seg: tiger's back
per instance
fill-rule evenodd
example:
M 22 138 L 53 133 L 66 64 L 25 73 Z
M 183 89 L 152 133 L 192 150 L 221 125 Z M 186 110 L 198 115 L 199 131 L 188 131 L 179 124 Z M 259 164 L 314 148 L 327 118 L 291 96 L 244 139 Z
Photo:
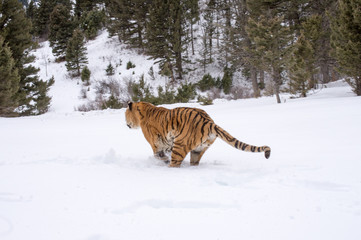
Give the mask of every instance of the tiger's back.
M 191 158 L 191 165 L 198 165 L 201 158 L 205 152 L 214 142 L 217 136 L 232 146 L 243 151 L 256 152 L 264 152 L 267 159 L 270 155 L 270 149 L 268 146 L 258 147 L 246 144 L 236 139 L 216 124 L 204 110 L 195 108 L 182 107 L 173 109 L 168 109 L 161 107 L 157 107 L 145 102 L 139 102 L 137 103 L 129 103 L 126 112 L 126 119 L 128 127 L 133 128 L 140 127 L 146 139 L 152 147 L 154 156 L 162 160 L 167 160 L 170 153 L 170 167 L 179 167 L 186 155 L 190 152 Z

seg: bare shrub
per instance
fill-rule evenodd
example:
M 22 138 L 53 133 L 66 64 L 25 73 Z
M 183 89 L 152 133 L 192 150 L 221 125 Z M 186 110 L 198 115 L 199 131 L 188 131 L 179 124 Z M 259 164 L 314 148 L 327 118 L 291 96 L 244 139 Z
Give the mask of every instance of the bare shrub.
M 80 93 L 80 97 L 83 99 L 86 99 L 87 97 L 87 90 L 84 88 L 82 88 Z
M 251 98 L 252 97 L 251 90 L 249 88 L 242 86 L 236 86 L 232 87 L 230 92 L 231 98 L 232 99 L 234 100 L 239 99 Z
M 116 80 L 111 78 L 106 80 L 97 81 L 97 83 L 95 87 L 96 93 L 98 95 L 103 95 L 107 94 L 112 95 L 116 97 L 120 97 L 121 95 L 125 93 L 126 90 L 123 88 L 119 81 Z
M 129 100 L 132 89 L 132 80 L 125 80 L 125 87 L 123 87 L 121 83 L 115 79 L 110 78 L 105 80 L 95 81 L 97 82 L 94 87 L 96 96 L 94 100 L 82 105 L 77 108 L 78 111 L 87 111 L 107 109 L 107 108 L 118 109 L 125 106 L 123 104 Z M 84 99 L 87 94 L 85 89 L 82 89 L 81 94 Z
M 213 87 L 208 91 L 207 96 L 208 98 L 212 100 L 219 98 L 221 98 L 222 91 L 221 89 L 216 87 Z
M 265 88 L 263 92 L 264 95 L 267 96 L 273 96 L 274 94 L 274 87 L 272 82 L 269 82 L 265 84 Z
M 89 111 L 98 110 L 98 108 L 94 102 L 88 102 L 87 104 L 83 104 L 77 107 L 76 110 L 82 112 L 87 112 Z

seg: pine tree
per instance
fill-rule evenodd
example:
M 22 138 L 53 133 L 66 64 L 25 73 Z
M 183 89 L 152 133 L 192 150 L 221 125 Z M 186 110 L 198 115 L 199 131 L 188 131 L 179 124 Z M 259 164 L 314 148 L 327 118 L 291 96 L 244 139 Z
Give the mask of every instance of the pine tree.
M 151 5 L 152 1 L 148 0 L 147 1 L 141 0 L 109 0 L 106 5 L 107 12 L 110 18 L 110 23 L 108 26 L 108 30 L 114 35 L 118 35 L 119 39 L 120 40 L 134 47 L 144 50 L 145 39 L 144 38 L 144 33 L 146 25 L 146 22 L 148 18 L 149 8 Z
M 178 75 L 177 79 L 182 79 L 183 69 L 183 60 L 182 55 L 185 49 L 184 48 L 185 43 L 182 39 L 185 35 L 183 23 L 184 19 L 184 7 L 181 1 L 177 0 L 171 0 L 170 2 L 170 6 L 169 10 L 171 15 L 171 17 L 167 20 L 170 21 L 171 38 L 169 39 L 172 47 L 172 50 L 173 56 L 175 60 L 175 65 L 176 71 Z
M 54 8 L 56 4 L 55 1 L 44 0 L 40 0 L 39 2 L 39 6 L 36 12 L 35 20 L 34 25 L 35 33 L 40 37 L 46 39 L 48 38 L 49 31 L 50 15 Z
M 75 4 L 75 8 L 74 10 L 77 17 L 80 18 L 83 14 L 91 11 L 94 10 L 95 6 L 96 6 L 97 2 L 100 2 L 97 0 L 76 0 Z
M 294 44 L 289 64 L 290 76 L 290 89 L 291 93 L 295 94 L 300 93 L 302 97 L 306 97 L 307 93 L 310 88 L 312 81 L 312 77 L 316 71 L 314 53 L 313 48 L 311 44 L 305 37 L 301 30 L 301 34 L 296 43 Z
M 39 70 L 31 65 L 34 61 L 35 57 L 30 55 L 28 50 L 32 45 L 31 37 L 30 33 L 31 29 L 31 24 L 30 20 L 26 18 L 25 12 L 21 4 L 16 0 L 3 1 L 3 3 L 0 7 L 0 15 L 3 16 L 0 20 L 0 33 L 8 44 L 8 45 L 11 50 L 20 79 L 19 88 L 16 94 L 17 103 L 16 113 L 20 115 L 24 115 L 39 114 L 43 112 L 40 108 L 39 102 L 40 100 L 40 95 L 46 95 L 47 88 L 43 88 L 41 84 L 46 84 L 49 82 L 44 82 L 40 80 L 37 74 Z M 50 100 L 46 103 L 50 104 Z
M 29 3 L 28 4 L 28 0 L 19 0 L 23 5 L 26 9 L 27 8 Z
M 319 68 L 319 52 L 320 46 L 319 46 L 322 35 L 322 26 L 321 28 L 322 17 L 319 15 L 314 14 L 308 17 L 302 24 L 302 28 L 301 28 L 304 34 L 305 39 L 311 46 L 313 54 L 311 61 L 313 62 L 312 67 L 316 68 L 315 69 Z M 311 75 L 311 78 L 308 84 L 309 89 L 317 87 L 316 86 L 317 80 L 315 77 L 315 75 Z
M 352 87 L 354 92 L 359 96 L 361 96 L 361 0 L 338 0 L 339 7 L 337 16 L 333 19 L 332 30 L 332 44 L 334 48 L 334 53 L 339 65 L 339 71 L 352 78 L 348 80 L 349 83 Z
M 159 0 L 155 0 L 151 6 L 149 16 L 149 21 L 147 25 L 146 37 L 148 42 L 147 49 L 147 53 L 152 56 L 153 59 L 158 59 L 157 62 L 160 63 L 161 72 L 165 75 L 171 77 L 172 81 L 175 81 L 173 70 L 174 70 L 173 63 L 173 59 L 171 51 L 171 46 L 169 41 L 170 37 L 170 30 L 169 32 L 170 25 L 169 20 L 170 16 L 168 8 L 168 1 Z
M 190 31 L 190 36 L 189 36 L 191 43 L 192 55 L 195 55 L 194 42 L 195 37 L 194 36 L 194 31 L 193 26 L 200 18 L 200 14 L 199 9 L 198 0 L 189 0 L 185 2 L 187 11 L 185 13 L 185 17 L 189 23 L 190 28 L 189 33 Z
M 68 40 L 71 38 L 73 31 L 74 27 L 73 20 L 71 16 L 69 8 L 62 4 L 57 4 L 50 16 L 50 30 L 49 41 L 54 55 L 57 56 L 59 61 L 63 61 L 65 57 Z
M 148 41 L 147 48 L 147 52 L 155 59 L 159 59 L 161 70 L 161 72 L 169 74 L 173 81 L 175 80 L 174 73 L 175 71 L 177 74 L 177 79 L 183 79 L 183 66 L 185 47 L 189 40 L 186 38 L 185 29 L 186 22 L 185 13 L 190 9 L 187 9 L 186 1 L 172 0 L 163 1 L 161 0 L 155 0 L 151 6 L 149 14 L 149 20 L 147 26 L 146 37 Z
M 220 45 L 219 52 L 219 61 L 221 65 L 221 66 L 229 68 L 232 61 L 231 55 L 232 44 L 234 44 L 234 33 L 232 24 L 233 18 L 231 10 L 231 1 L 227 0 L 223 0 L 221 1 L 220 2 L 221 13 L 222 19 L 223 17 L 221 32 L 222 30 L 222 41 Z
M 88 12 L 83 13 L 83 14 L 80 19 L 80 26 L 84 33 L 86 38 L 89 39 L 94 39 L 97 35 L 98 31 L 103 27 L 105 20 L 105 15 L 103 11 L 99 11 L 94 9 Z
M 291 33 L 289 28 L 285 23 L 284 18 L 276 13 L 279 13 L 277 8 L 271 8 L 272 4 L 280 2 L 276 0 L 271 1 L 267 0 L 256 0 L 249 3 L 250 10 L 252 13 L 247 29 L 246 28 L 251 40 L 255 45 L 255 50 L 262 58 L 262 67 L 271 74 L 274 86 L 274 93 L 277 99 L 277 103 L 281 103 L 280 96 L 280 87 L 282 84 L 282 72 L 284 71 L 287 60 L 287 53 L 289 49 L 289 45 L 291 40 Z
M 213 40 L 215 32 L 215 25 L 216 25 L 215 21 L 216 1 L 214 0 L 209 0 L 207 3 L 206 8 L 203 13 L 203 17 L 205 21 L 203 25 L 204 32 L 203 39 L 203 49 L 202 53 L 203 57 L 203 61 L 204 69 L 207 64 L 214 62 L 213 61 Z
M 86 50 L 83 33 L 80 29 L 76 29 L 75 31 L 74 29 L 73 35 L 69 40 L 67 44 L 66 53 L 66 66 L 68 71 L 73 73 L 73 76 L 80 76 L 81 72 L 81 68 L 87 63 L 88 63 L 86 54 Z
M 31 37 L 30 33 L 31 27 L 31 23 L 29 19 L 27 19 L 23 8 L 21 4 L 16 0 L 10 0 L 6 1 L 3 1 L 0 11 L 2 17 L 0 17 L 0 34 L 4 36 L 4 41 L 8 43 L 8 45 L 11 49 L 13 58 L 15 59 L 16 67 L 19 67 L 20 61 L 24 53 L 24 51 L 32 45 Z
M 209 63 L 208 59 L 209 57 L 209 49 L 206 32 L 204 31 L 203 30 L 202 41 L 201 49 L 199 50 L 199 54 L 201 58 L 198 61 L 201 65 L 203 69 L 203 73 L 206 73 L 206 68 Z
M 249 11 L 247 3 L 249 1 L 243 0 L 237 0 L 233 2 L 232 9 L 235 9 L 234 13 L 235 17 L 235 22 L 231 29 L 233 36 L 233 42 L 231 42 L 230 49 L 229 58 L 233 68 L 243 68 L 243 74 L 246 78 L 251 80 L 253 89 L 253 97 L 260 97 L 260 92 L 259 85 L 257 77 L 258 73 L 262 73 L 261 64 L 261 54 L 256 51 L 256 47 L 254 42 L 252 42 L 246 30 L 248 24 L 249 18 Z
M 145 50 L 145 44 L 146 40 L 145 39 L 144 32 L 146 27 L 146 23 L 148 18 L 149 10 L 150 4 L 151 6 L 152 1 L 148 0 L 147 1 L 141 0 L 133 0 L 131 1 L 134 14 L 132 20 L 133 18 L 133 23 L 130 24 L 130 28 L 129 29 L 127 38 L 128 38 L 131 45 L 143 50 Z
M 28 7 L 26 9 L 26 14 L 28 18 L 29 18 L 33 21 L 35 20 L 36 14 L 36 4 L 35 6 L 34 1 L 31 0 Z
M 15 108 L 17 107 L 17 103 L 15 95 L 19 89 L 19 85 L 20 77 L 17 69 L 15 66 L 15 62 L 12 56 L 10 48 L 4 43 L 4 39 L 0 36 L 0 116 L 5 116 L 12 113 Z
M 333 0 L 314 0 L 309 2 L 311 10 L 309 14 L 317 16 L 318 32 L 318 37 L 315 51 L 316 55 L 316 65 L 319 67 L 321 76 L 320 81 L 323 83 L 329 83 L 332 79 L 332 75 L 334 71 L 336 61 L 331 55 L 332 48 L 331 45 L 331 37 L 330 16 L 335 15 L 337 1 Z

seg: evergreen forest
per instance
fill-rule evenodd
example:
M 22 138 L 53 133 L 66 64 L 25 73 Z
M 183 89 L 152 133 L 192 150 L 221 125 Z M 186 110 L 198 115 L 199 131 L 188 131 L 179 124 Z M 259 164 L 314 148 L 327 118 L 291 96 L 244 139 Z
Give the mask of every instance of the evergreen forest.
M 203 92 L 219 90 L 224 95 L 235 94 L 237 87 L 233 81 L 240 76 L 250 83 L 252 90 L 248 97 L 259 97 L 263 95 L 274 95 L 281 104 L 280 93 L 287 92 L 296 97 L 307 97 L 309 91 L 329 82 L 344 78 L 351 86 L 357 96 L 361 96 L 361 0 L 185 0 L 30 0 L 1 0 L 0 5 L 0 116 L 13 116 L 36 115 L 47 112 L 51 101 L 48 91 L 56 80 L 56 76 L 41 80 L 36 72 L 40 71 L 32 65 L 34 58 L 31 53 L 41 42 L 48 41 L 58 62 L 64 62 L 71 77 L 80 78 L 89 84 L 91 72 L 87 66 L 88 61 L 85 43 L 96 38 L 101 30 L 107 30 L 110 37 L 117 37 L 120 42 L 154 60 L 159 66 L 159 74 L 167 78 L 171 84 L 178 87 L 173 90 L 158 88 L 158 94 L 153 95 L 142 78 L 131 86 L 132 100 L 146 100 L 156 104 L 176 102 L 186 102 L 197 97 L 197 92 Z M 121 106 L 120 100 L 110 96 L 109 100 L 104 107 Z M 208 70 L 212 67 L 220 70 L 221 77 L 212 76 Z M 108 76 L 114 75 L 113 67 L 110 63 L 105 71 Z M 198 99 L 207 105 L 211 100 L 201 94 Z M 202 75 L 198 79 L 190 79 L 191 73 L 196 71 Z M 129 68 L 135 67 L 130 63 Z

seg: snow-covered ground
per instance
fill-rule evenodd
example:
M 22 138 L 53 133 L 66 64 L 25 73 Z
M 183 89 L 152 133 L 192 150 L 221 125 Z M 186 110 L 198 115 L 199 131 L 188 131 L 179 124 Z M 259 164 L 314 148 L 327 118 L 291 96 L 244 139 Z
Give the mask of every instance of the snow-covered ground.
M 361 240 L 361 98 L 354 95 L 348 86 L 338 85 L 323 89 L 307 98 L 290 100 L 284 97 L 285 103 L 277 105 L 272 97 L 232 101 L 217 100 L 214 105 L 205 107 L 194 104 L 181 104 L 187 106 L 196 106 L 205 109 L 219 125 L 241 140 L 254 145 L 269 145 L 272 149 L 271 157 L 267 161 L 262 154 L 246 153 L 232 148 L 218 139 L 204 156 L 199 167 L 191 167 L 187 158 L 179 169 L 168 168 L 165 164 L 153 158 L 151 150 L 140 131 L 127 129 L 124 119 L 124 109 L 84 113 L 75 112 L 71 98 L 77 99 L 78 90 L 73 92 L 66 85 L 76 84 L 65 78 L 53 86 L 53 105 L 50 112 L 41 116 L 9 119 L 0 117 L 0 240 L 53 240 L 186 239 L 223 239 L 332 240 Z

